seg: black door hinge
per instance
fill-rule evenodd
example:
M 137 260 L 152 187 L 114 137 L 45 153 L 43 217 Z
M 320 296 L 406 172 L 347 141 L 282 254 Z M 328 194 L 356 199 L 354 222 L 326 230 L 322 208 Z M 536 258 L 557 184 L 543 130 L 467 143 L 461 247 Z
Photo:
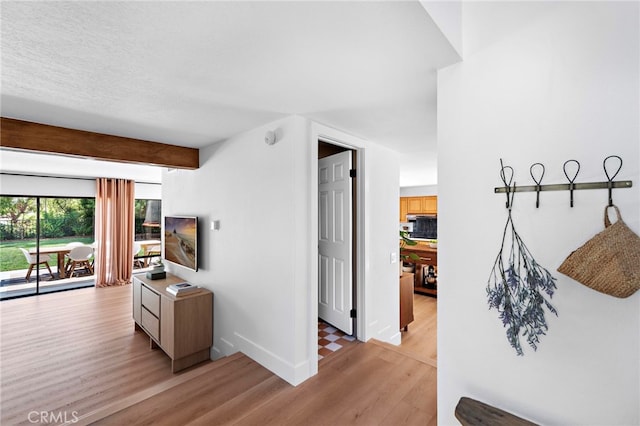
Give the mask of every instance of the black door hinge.
M 356 309 L 351 309 L 350 312 L 350 318 L 355 318 L 357 317 L 356 313 Z
M 351 178 L 355 178 L 356 176 L 356 169 L 350 169 L 349 173 Z

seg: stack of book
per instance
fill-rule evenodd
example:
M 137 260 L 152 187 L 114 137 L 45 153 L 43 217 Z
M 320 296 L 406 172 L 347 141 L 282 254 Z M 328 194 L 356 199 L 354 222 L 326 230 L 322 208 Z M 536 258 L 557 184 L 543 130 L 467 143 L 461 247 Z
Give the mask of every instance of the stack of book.
M 184 282 L 182 283 L 172 284 L 166 287 L 166 291 L 171 294 L 175 296 L 179 296 L 193 292 L 198 290 L 198 286 L 188 283 Z

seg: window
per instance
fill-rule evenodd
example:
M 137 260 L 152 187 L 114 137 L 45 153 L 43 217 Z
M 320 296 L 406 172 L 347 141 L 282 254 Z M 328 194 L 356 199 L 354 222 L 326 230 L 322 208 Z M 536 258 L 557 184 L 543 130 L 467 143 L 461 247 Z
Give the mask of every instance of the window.
M 68 256 L 73 245 L 92 245 L 94 240 L 94 222 L 95 200 L 91 198 L 0 196 L 0 299 L 49 292 L 93 285 L 92 271 L 90 267 L 67 272 L 70 265 Z
M 134 251 L 134 269 L 148 267 L 151 261 L 161 256 L 161 200 L 151 199 L 136 199 L 134 216 L 135 222 Z
M 0 299 L 17 297 L 95 285 L 91 268 L 79 268 L 72 273 L 66 270 L 69 266 L 69 247 L 77 244 L 94 246 L 95 198 L 38 197 L 34 196 L 0 196 Z M 161 255 L 161 200 L 151 199 L 136 199 L 134 209 L 135 233 L 132 237 L 138 248 L 134 262 L 134 267 L 147 267 L 151 260 Z

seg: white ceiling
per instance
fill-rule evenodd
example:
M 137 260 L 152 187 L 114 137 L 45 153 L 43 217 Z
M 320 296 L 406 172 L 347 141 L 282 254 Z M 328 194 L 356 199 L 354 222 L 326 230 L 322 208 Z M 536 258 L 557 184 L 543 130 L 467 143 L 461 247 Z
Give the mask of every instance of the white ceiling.
M 436 184 L 436 69 L 457 61 L 459 57 L 418 2 L 13 2 L 2 1 L 2 116 L 192 147 L 202 147 L 291 114 L 297 114 L 389 147 L 401 153 L 401 186 Z

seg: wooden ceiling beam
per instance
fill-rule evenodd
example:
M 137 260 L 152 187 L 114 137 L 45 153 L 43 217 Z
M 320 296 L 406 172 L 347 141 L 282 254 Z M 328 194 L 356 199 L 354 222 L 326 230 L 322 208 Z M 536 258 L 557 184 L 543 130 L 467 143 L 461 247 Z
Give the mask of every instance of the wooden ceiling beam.
M 199 153 L 198 149 L 160 143 L 60 127 L 19 120 L 10 118 L 0 117 L 0 145 L 4 148 L 8 148 L 92 158 L 92 159 L 162 166 L 171 168 L 194 169 L 199 168 Z

